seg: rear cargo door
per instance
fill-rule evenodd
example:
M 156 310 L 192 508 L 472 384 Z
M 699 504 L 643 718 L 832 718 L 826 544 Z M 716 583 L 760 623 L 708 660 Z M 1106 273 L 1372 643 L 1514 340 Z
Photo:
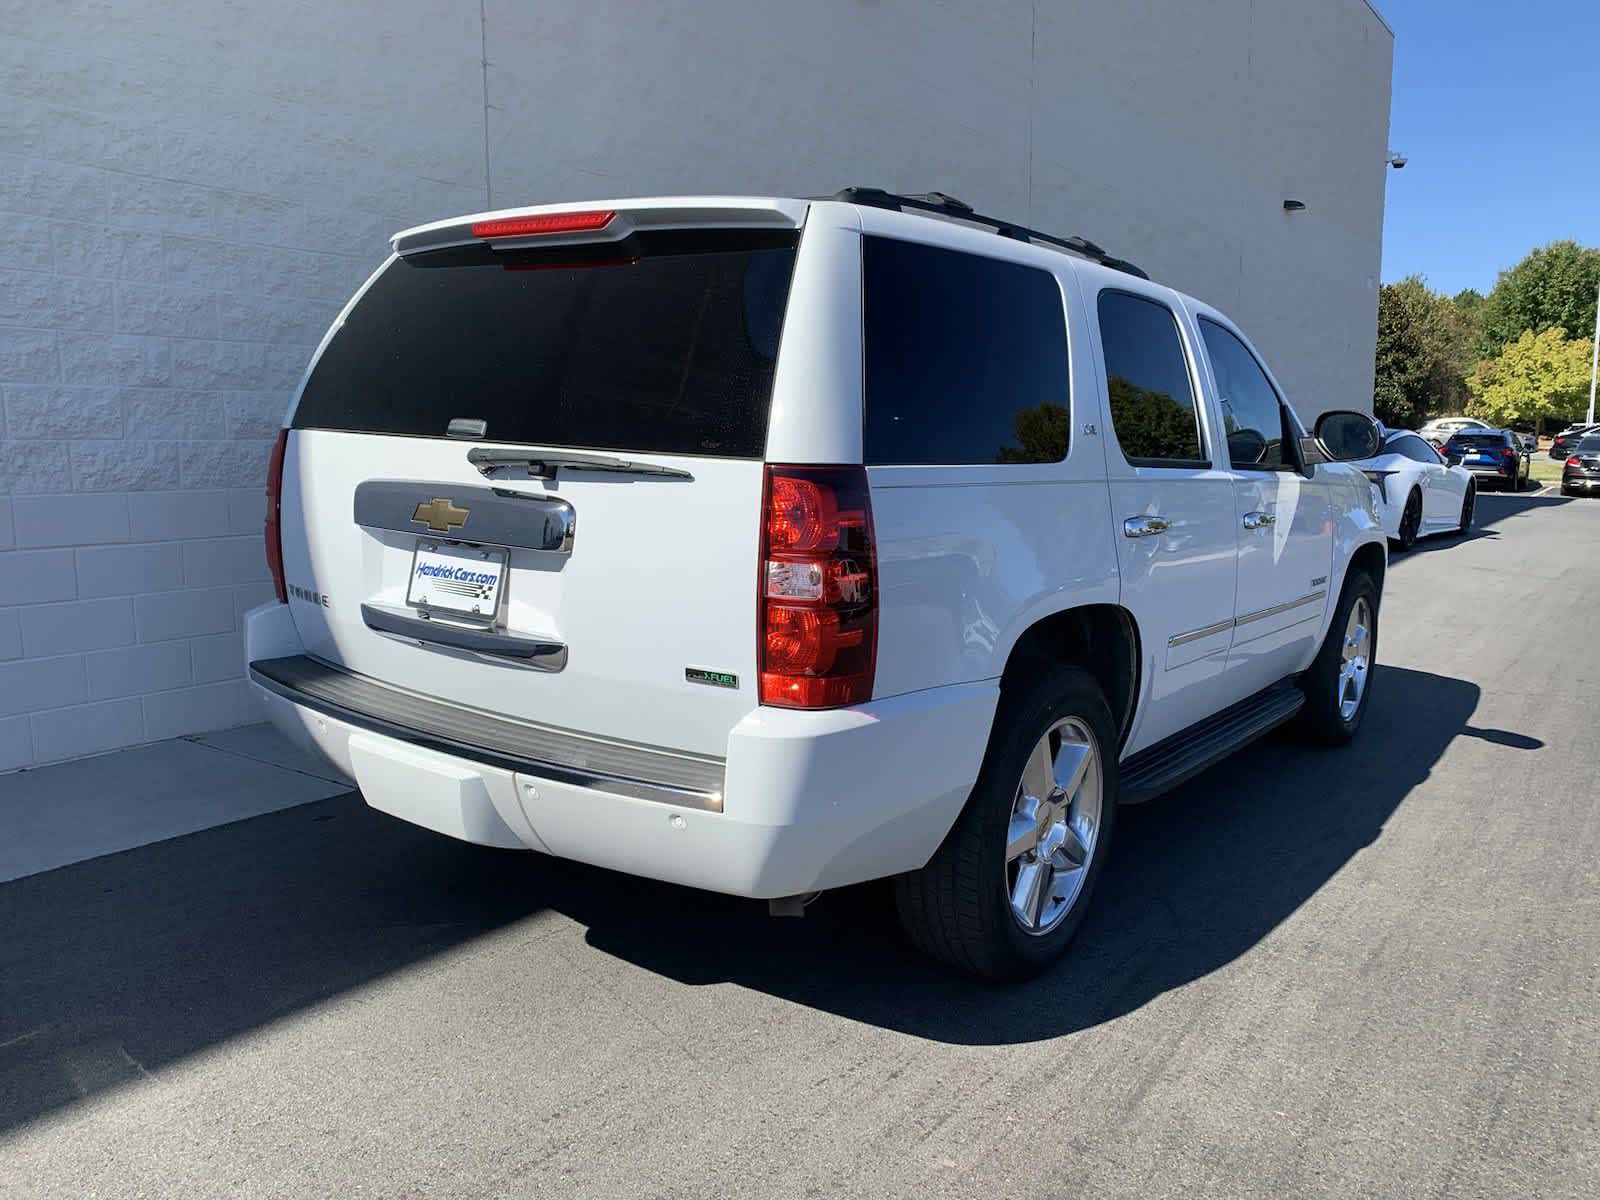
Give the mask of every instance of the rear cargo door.
M 755 583 L 768 416 L 802 211 L 749 215 L 742 226 L 709 226 L 693 214 L 621 214 L 601 241 L 565 238 L 553 249 L 530 237 L 503 243 L 450 231 L 407 247 L 375 276 L 324 343 L 292 419 L 284 480 L 284 559 L 292 612 L 310 654 L 435 699 L 603 737 L 722 756 L 728 729 L 755 705 Z

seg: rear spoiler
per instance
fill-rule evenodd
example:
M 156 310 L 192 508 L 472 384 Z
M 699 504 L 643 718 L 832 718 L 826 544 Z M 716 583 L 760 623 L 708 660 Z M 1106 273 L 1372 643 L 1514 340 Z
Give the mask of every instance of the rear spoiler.
M 705 228 L 798 229 L 803 225 L 808 206 L 807 201 L 742 197 L 708 197 L 704 198 L 630 200 L 544 206 L 493 211 L 448 219 L 400 231 L 390 241 L 395 254 L 403 257 L 415 253 L 489 241 L 497 249 L 545 248 L 571 244 L 595 245 L 622 241 L 637 232 Z

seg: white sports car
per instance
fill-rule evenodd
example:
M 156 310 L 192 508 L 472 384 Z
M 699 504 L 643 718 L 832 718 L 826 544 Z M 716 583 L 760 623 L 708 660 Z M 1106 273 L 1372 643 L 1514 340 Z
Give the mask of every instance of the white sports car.
M 1408 430 L 1387 430 L 1379 455 L 1356 463 L 1374 483 L 1379 495 L 1379 509 L 1385 531 L 1403 549 L 1410 549 L 1420 537 L 1442 532 L 1467 531 L 1472 523 L 1476 487 L 1471 472 L 1460 466 L 1450 466 L 1417 434 Z

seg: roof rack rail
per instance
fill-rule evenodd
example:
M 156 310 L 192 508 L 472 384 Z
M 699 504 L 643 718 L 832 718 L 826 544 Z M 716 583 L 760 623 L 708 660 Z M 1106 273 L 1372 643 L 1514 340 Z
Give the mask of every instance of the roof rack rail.
M 1095 243 L 1078 236 L 1062 238 L 1047 234 L 1016 223 L 979 214 L 969 205 L 945 193 L 899 194 L 872 187 L 848 187 L 827 198 L 843 202 L 898 211 L 926 212 L 989 227 L 1001 236 L 1025 242 L 1036 242 L 1061 248 L 1106 266 L 1143 279 L 1149 279 L 1148 274 L 1134 263 L 1111 255 Z

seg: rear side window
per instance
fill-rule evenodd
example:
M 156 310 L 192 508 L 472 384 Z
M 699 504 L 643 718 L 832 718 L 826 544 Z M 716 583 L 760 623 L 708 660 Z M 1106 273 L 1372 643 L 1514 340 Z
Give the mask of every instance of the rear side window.
M 1067 338 L 1061 292 L 1054 275 L 1036 268 L 932 246 L 870 236 L 863 239 L 865 459 L 868 464 L 965 464 L 1057 462 L 1065 458 L 1069 443 L 1069 392 Z
M 598 257 L 583 247 L 529 254 L 474 245 L 395 259 L 361 298 L 314 368 L 294 418 L 294 427 L 440 437 L 452 418 L 483 419 L 488 440 L 575 448 L 626 449 L 688 456 L 763 457 L 774 368 L 795 253 L 794 233 L 745 232 L 656 235 Z
M 1098 312 L 1113 427 L 1125 456 L 1135 464 L 1162 466 L 1209 466 L 1201 441 L 1193 388 L 1174 313 L 1161 303 L 1124 292 L 1104 291 L 1099 296 Z

